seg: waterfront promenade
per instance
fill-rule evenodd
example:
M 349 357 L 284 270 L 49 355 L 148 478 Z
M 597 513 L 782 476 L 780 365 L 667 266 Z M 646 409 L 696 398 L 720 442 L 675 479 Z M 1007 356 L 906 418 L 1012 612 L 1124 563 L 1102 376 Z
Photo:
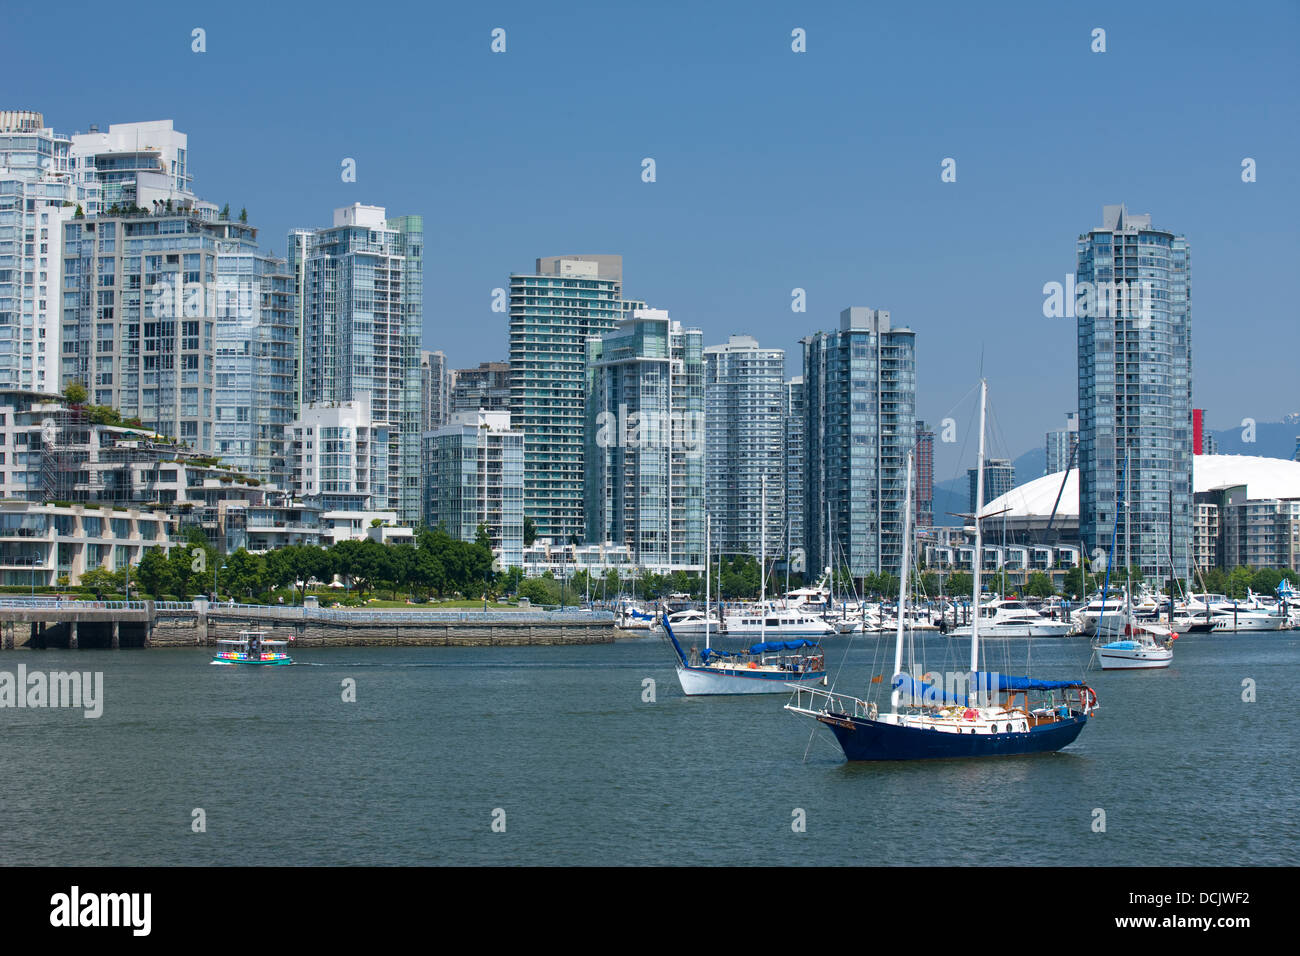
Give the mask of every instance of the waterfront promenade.
M 0 598 L 0 648 L 11 649 L 205 646 L 245 630 L 263 630 L 273 639 L 292 639 L 297 647 L 346 646 L 471 646 L 581 644 L 610 643 L 615 637 L 613 613 L 605 611 L 525 609 L 505 611 L 336 609 L 211 603 L 202 598 L 184 602 L 152 601 L 72 601 L 44 598 L 28 599 Z

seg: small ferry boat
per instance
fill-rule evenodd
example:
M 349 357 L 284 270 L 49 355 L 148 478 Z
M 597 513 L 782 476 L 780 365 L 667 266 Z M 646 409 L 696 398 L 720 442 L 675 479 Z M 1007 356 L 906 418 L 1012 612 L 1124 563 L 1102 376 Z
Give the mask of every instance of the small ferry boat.
M 218 649 L 211 663 L 223 665 L 247 664 L 252 665 L 284 665 L 294 663 L 284 650 L 287 646 L 287 641 L 267 640 L 264 631 L 249 630 L 240 632 L 238 639 L 221 639 L 217 640 Z

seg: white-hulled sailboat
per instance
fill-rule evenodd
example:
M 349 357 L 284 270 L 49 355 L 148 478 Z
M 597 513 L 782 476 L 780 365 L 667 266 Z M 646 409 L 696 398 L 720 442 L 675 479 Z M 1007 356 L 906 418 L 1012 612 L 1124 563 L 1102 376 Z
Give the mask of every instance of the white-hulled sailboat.
M 710 549 L 711 518 L 706 518 L 706 573 L 705 646 L 702 653 L 693 648 L 688 654 L 678 642 L 666 612 L 663 617 L 663 628 L 678 657 L 677 674 L 684 693 L 688 695 L 722 695 L 787 692 L 790 682 L 799 684 L 824 682 L 826 673 L 824 653 L 816 642 L 804 639 L 785 641 L 760 641 L 744 651 L 724 652 L 711 648 L 709 630 L 709 608 L 710 586 L 708 553 Z M 760 560 L 765 565 L 765 546 Z

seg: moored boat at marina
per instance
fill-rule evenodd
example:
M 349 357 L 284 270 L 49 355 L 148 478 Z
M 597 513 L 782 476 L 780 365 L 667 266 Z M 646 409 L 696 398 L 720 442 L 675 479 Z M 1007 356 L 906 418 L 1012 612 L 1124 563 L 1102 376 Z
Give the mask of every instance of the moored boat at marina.
M 1074 627 L 1071 622 L 1051 620 L 1018 600 L 995 599 L 983 605 L 980 611 L 979 633 L 984 638 L 1011 638 L 1062 637 L 1070 634 Z M 955 627 L 948 635 L 954 638 L 970 638 L 973 625 Z

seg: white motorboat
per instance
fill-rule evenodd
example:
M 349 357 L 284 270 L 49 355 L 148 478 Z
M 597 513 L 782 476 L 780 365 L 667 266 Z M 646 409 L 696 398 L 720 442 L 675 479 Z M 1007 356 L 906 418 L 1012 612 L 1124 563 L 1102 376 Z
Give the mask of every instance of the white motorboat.
M 714 614 L 707 614 L 703 611 L 695 609 L 689 609 L 669 615 L 668 621 L 674 632 L 680 636 L 694 636 L 706 634 L 706 630 L 716 633 L 720 630 L 719 618 Z
M 818 637 L 836 633 L 836 628 L 818 617 L 795 608 L 769 608 L 764 610 L 761 606 L 754 610 L 724 617 L 726 632 L 729 637 L 748 638 L 761 638 L 771 640 L 792 637 Z
M 996 599 L 983 605 L 980 611 L 979 632 L 983 638 L 1009 638 L 1062 637 L 1068 635 L 1073 629 L 1072 622 L 1052 620 L 1017 600 Z M 970 624 L 954 628 L 949 634 L 950 637 L 969 639 L 973 630 Z

